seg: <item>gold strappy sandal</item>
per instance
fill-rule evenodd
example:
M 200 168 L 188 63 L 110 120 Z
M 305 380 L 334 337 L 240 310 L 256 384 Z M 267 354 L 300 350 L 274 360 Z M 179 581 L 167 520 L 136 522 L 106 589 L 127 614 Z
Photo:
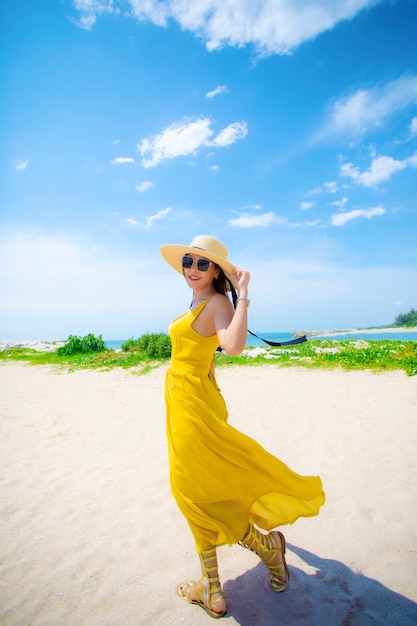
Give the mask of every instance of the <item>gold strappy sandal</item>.
M 273 531 L 266 535 L 260 533 L 257 529 L 250 525 L 247 534 L 239 544 L 257 554 L 267 567 L 270 573 L 270 582 L 272 590 L 276 592 L 282 592 L 288 587 L 290 575 L 285 558 L 286 546 L 285 539 L 282 533 L 277 531 Z M 281 552 L 281 560 L 277 563 L 276 557 Z M 277 540 L 276 536 L 279 536 L 280 544 Z M 281 568 L 284 568 L 284 573 Z
M 212 617 L 216 619 L 221 618 L 226 612 L 226 608 L 220 611 L 216 611 L 211 607 L 225 598 L 221 588 L 218 571 L 216 548 L 212 548 L 199 554 L 203 576 L 199 581 L 191 583 L 184 583 L 178 587 L 177 592 L 179 596 L 191 604 L 195 604 L 201 607 Z

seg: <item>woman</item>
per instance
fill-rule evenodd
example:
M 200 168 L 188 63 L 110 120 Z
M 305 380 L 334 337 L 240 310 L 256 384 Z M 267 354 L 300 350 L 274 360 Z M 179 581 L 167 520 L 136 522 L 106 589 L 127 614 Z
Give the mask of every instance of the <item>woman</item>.
M 181 584 L 177 593 L 190 603 L 200 605 L 211 617 L 218 618 L 226 613 L 226 603 L 219 580 L 216 546 L 237 543 L 257 553 L 269 570 L 271 588 L 278 592 L 284 591 L 289 581 L 289 572 L 285 559 L 285 540 L 282 533 L 272 529 L 284 524 L 293 523 L 299 516 L 315 516 L 325 500 L 320 477 L 300 477 L 257 443 L 228 424 L 228 412 L 214 376 L 214 353 L 219 345 L 230 355 L 239 355 L 246 345 L 247 329 L 249 272 L 236 267 L 227 260 L 227 248 L 213 237 L 202 235 L 195 238 L 189 246 L 169 244 L 162 247 L 161 252 L 166 261 L 184 277 L 193 294 L 190 309 L 172 322 L 169 331 L 172 343 L 172 361 L 166 377 L 165 392 L 171 491 L 193 534 L 202 569 L 202 577 L 198 582 Z M 226 293 L 230 291 L 236 296 L 236 288 L 238 296 L 234 308 Z

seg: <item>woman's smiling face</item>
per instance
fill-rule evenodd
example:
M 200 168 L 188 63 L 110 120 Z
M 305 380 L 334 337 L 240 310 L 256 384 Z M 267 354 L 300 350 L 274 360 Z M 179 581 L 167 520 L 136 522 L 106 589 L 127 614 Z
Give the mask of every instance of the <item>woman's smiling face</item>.
M 194 254 L 187 254 L 186 256 L 193 259 L 193 265 L 189 268 L 183 268 L 183 273 L 187 283 L 191 288 L 199 288 L 206 287 L 212 284 L 216 271 L 216 267 L 213 262 L 209 261 L 210 265 L 207 271 L 202 271 L 198 269 L 197 264 L 199 259 L 207 260 L 205 257 Z

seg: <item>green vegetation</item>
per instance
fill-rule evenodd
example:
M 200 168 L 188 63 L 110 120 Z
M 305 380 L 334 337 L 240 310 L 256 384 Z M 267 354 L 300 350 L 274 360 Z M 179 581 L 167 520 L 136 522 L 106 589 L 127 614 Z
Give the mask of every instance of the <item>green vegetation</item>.
M 223 352 L 216 354 L 216 366 L 238 365 L 253 366 L 261 364 L 271 364 L 284 367 L 293 366 L 331 368 L 342 368 L 346 370 L 371 370 L 375 372 L 394 370 L 401 370 L 410 376 L 417 375 L 417 341 L 383 340 L 352 340 L 338 341 L 330 340 L 310 340 L 302 344 L 281 348 L 266 347 L 262 348 L 248 348 L 243 355 L 232 357 Z M 82 368 L 92 368 L 106 370 L 116 367 L 135 368 L 135 372 L 144 373 L 167 362 L 170 356 L 171 348 L 169 336 L 165 334 L 148 334 L 136 340 L 130 339 L 123 344 L 121 352 L 107 349 L 102 352 L 92 349 L 89 353 L 79 352 L 68 354 L 59 354 L 59 350 L 51 353 L 39 352 L 30 349 L 16 348 L 0 351 L 0 360 L 11 360 L 24 361 L 33 364 L 47 364 L 61 366 L 70 371 Z
M 404 342 L 395 340 L 347 340 L 343 341 L 327 340 L 310 340 L 305 343 L 285 348 L 269 348 L 265 349 L 253 348 L 246 351 L 244 356 L 232 357 L 224 353 L 217 356 L 216 364 L 254 364 L 273 363 L 284 366 L 293 366 L 333 368 L 342 368 L 348 370 L 372 370 L 376 372 L 391 370 L 403 370 L 410 376 L 417 375 L 417 342 L 408 341 Z
M 117 351 L 108 349 L 101 335 L 97 337 L 91 334 L 81 337 L 70 335 L 64 346 L 53 352 L 41 352 L 26 348 L 11 348 L 0 352 L 0 360 L 11 360 L 28 362 L 33 365 L 56 365 L 64 367 L 71 372 L 77 369 L 95 369 L 108 370 L 115 367 L 130 368 L 135 368 L 138 373 L 143 374 L 169 359 L 171 354 L 171 343 L 168 334 L 146 334 L 136 340 L 130 339 L 121 345 L 122 351 Z
M 121 347 L 122 351 L 127 352 L 133 352 L 141 355 L 145 358 L 160 360 L 164 360 L 170 358 L 171 352 L 171 343 L 169 335 L 162 333 L 156 334 L 155 332 L 150 334 L 144 334 L 136 340 L 132 338 L 123 343 Z
M 395 320 L 393 325 L 399 327 L 412 327 L 417 326 L 417 311 L 413 308 L 407 313 L 398 315 Z
M 91 333 L 83 337 L 69 335 L 65 345 L 59 348 L 57 352 L 59 356 L 70 356 L 76 354 L 88 354 L 92 352 L 103 352 L 107 350 L 107 347 L 101 335 L 96 337 Z

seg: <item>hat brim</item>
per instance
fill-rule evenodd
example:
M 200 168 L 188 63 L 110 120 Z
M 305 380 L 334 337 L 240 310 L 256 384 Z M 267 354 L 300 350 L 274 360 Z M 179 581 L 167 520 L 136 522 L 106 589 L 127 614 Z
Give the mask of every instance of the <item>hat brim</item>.
M 174 244 L 168 244 L 161 247 L 160 251 L 163 257 L 175 270 L 181 274 L 183 274 L 182 261 L 182 257 L 186 254 L 195 254 L 210 260 L 219 266 L 230 280 L 232 271 L 237 267 L 222 257 L 213 254 L 197 247 Z

